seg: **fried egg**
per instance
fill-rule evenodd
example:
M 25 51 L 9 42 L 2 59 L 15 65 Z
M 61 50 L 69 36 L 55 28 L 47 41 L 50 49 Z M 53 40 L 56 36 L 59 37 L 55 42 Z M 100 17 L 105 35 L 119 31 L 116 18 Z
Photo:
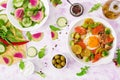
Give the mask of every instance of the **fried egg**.
M 100 43 L 99 41 L 99 37 L 97 35 L 93 35 L 90 33 L 89 32 L 86 36 L 85 40 L 84 38 L 84 43 L 85 43 L 87 48 L 91 50 L 93 50 L 99 47 Z

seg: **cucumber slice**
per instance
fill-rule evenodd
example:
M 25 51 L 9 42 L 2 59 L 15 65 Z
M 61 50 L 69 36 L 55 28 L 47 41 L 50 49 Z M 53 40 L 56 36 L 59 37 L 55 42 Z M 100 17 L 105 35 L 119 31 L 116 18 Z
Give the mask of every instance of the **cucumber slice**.
M 31 46 L 32 47 L 29 47 L 27 51 L 27 55 L 30 57 L 34 57 L 37 56 L 37 49 L 35 47 Z
M 26 15 L 30 17 L 31 16 L 33 15 L 33 11 L 30 10 L 26 12 Z
M 0 14 L 0 19 L 4 21 L 4 23 L 7 23 L 8 21 L 8 19 L 6 15 L 4 14 Z
M 26 27 L 30 27 L 32 24 L 32 22 L 30 18 L 23 18 L 22 23 L 23 26 Z
M 39 9 L 43 8 L 41 7 L 44 6 L 42 1 L 41 0 L 37 8 Z
M 25 0 L 13 0 L 13 5 L 16 7 L 21 7 L 23 5 L 24 1 Z
M 28 7 L 29 9 L 33 10 L 37 9 L 37 6 L 32 6 L 29 2 Z
M 0 55 L 4 53 L 6 50 L 6 48 L 4 44 L 2 43 L 0 43 Z
M 66 26 L 68 21 L 67 20 L 65 17 L 59 17 L 57 20 L 57 25 L 60 27 L 65 27 Z

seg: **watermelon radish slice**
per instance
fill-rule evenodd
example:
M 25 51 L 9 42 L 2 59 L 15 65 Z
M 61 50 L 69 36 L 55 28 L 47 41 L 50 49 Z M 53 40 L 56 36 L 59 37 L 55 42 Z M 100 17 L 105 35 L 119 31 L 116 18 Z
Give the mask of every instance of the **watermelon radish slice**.
M 7 6 L 7 1 L 6 3 L 5 1 L 1 3 L 0 6 L 4 8 L 8 7 Z
M 3 56 L 3 61 L 4 59 L 5 64 L 10 65 L 13 63 L 13 58 L 11 56 L 7 55 L 5 56 Z
M 35 22 L 39 22 L 43 19 L 43 15 L 44 16 L 42 11 L 37 11 L 39 12 L 35 15 L 31 16 L 31 20 Z
M 58 33 L 55 31 L 51 31 L 51 36 L 52 40 L 54 40 L 58 39 Z
M 30 4 L 33 6 L 37 6 L 39 2 L 39 0 L 29 0 Z
M 36 33 L 32 35 L 32 40 L 37 42 L 38 41 L 42 40 L 44 36 L 44 33 L 42 32 L 38 32 L 40 33 Z
M 18 52 L 14 54 L 14 57 L 19 58 L 23 58 L 23 54 L 19 52 Z
M 19 8 L 15 10 L 15 14 L 14 12 L 16 18 L 21 20 L 23 18 L 24 14 L 24 8 Z

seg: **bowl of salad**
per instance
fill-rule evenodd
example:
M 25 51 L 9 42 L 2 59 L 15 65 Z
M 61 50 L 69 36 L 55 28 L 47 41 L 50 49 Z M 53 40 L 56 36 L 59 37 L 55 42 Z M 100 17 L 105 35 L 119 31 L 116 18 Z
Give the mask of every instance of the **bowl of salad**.
M 94 17 L 89 17 L 85 16 L 87 17 L 82 17 L 77 20 L 76 21 L 72 23 L 71 28 L 68 39 L 68 47 L 73 58 L 79 62 L 83 64 L 91 66 L 103 64 L 109 63 L 114 58 L 114 54 L 116 47 L 116 34 L 114 30 L 110 24 L 104 20 L 100 18 Z
M 47 0 L 8 0 L 7 10 L 7 14 L 8 18 L 13 25 L 17 28 L 23 31 L 29 31 L 37 29 L 40 27 L 42 27 L 42 26 L 46 21 L 48 17 L 49 13 L 49 6 Z

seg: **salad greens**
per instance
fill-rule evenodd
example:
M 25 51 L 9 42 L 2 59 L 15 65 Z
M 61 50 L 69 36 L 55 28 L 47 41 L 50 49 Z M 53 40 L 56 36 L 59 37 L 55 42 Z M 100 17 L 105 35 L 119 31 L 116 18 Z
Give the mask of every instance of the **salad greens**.
M 54 6 L 56 7 L 57 5 L 62 4 L 62 1 L 60 0 L 50 0 L 50 1 L 53 5 Z
M 1 18 L 0 21 L 0 27 L 1 25 L 0 30 L 0 37 L 10 43 L 11 42 L 19 42 L 23 41 L 22 37 L 23 39 L 22 33 L 17 29 L 13 27 L 15 26 L 9 25 L 4 25 L 6 24 Z
M 36 1 L 32 0 L 13 0 L 13 7 L 15 8 L 14 12 L 11 12 L 11 16 L 12 15 L 18 20 L 20 25 L 24 28 L 27 28 L 35 25 L 38 24 L 44 19 L 45 15 L 45 7 L 42 1 L 40 0 L 34 0 Z
M 86 67 L 82 67 L 80 72 L 75 74 L 78 76 L 82 76 L 85 75 L 90 67 L 88 66 L 84 66 Z
M 52 25 L 50 25 L 50 29 L 53 31 L 59 31 L 62 30 Z
M 19 68 L 23 70 L 25 67 L 25 65 L 23 61 L 21 59 L 19 66 Z
M 96 3 L 98 4 L 94 4 L 94 5 L 90 10 L 89 12 L 92 12 L 97 10 L 103 5 L 100 3 Z
M 38 58 L 40 58 L 40 59 L 44 57 L 45 56 L 46 46 L 42 47 L 44 48 L 41 48 L 38 54 Z

